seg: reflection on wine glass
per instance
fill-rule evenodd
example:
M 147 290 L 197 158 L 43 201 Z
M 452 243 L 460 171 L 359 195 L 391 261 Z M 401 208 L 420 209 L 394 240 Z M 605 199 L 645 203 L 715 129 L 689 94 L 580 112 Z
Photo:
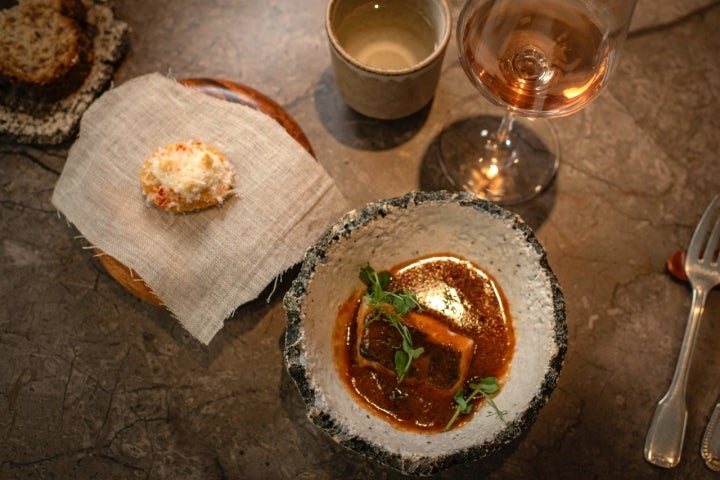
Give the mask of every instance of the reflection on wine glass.
M 619 51 L 626 37 L 636 0 L 466 0 L 458 19 L 457 36 L 461 65 L 471 81 L 501 112 L 480 112 L 477 105 L 465 103 L 454 116 L 470 115 L 444 131 L 440 138 L 440 163 L 446 175 L 456 186 L 501 204 L 515 204 L 532 198 L 551 183 L 559 164 L 557 135 L 547 118 L 569 115 L 583 108 L 601 92 L 617 62 Z

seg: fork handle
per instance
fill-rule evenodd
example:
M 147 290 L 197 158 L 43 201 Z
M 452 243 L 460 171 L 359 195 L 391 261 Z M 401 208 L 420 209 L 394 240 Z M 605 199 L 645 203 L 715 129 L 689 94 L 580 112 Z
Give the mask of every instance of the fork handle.
M 691 362 L 694 344 L 697 336 L 707 294 L 705 288 L 693 287 L 692 304 L 678 360 L 670 387 L 665 395 L 658 403 L 647 434 L 644 451 L 646 461 L 661 467 L 670 468 L 677 466 L 680 461 L 687 419 L 687 409 L 685 399 L 685 394 L 689 369 Z

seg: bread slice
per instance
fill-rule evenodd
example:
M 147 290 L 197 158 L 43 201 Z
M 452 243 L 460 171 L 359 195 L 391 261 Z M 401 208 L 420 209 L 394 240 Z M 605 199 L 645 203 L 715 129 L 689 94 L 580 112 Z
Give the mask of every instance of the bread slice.
M 0 59 L 0 103 L 24 112 L 40 115 L 50 110 L 55 102 L 78 90 L 83 84 L 91 69 L 93 54 L 92 44 L 85 26 L 85 6 L 78 0 L 21 0 L 16 6 L 0 11 L 0 49 L 3 53 Z
M 234 171 L 232 166 L 219 151 L 211 146 L 198 141 L 190 141 L 167 145 L 153 152 L 145 161 L 141 169 L 140 178 L 143 192 L 149 202 L 164 210 L 175 213 L 180 213 L 203 209 L 220 204 L 232 191 Z
M 57 69 L 54 73 L 46 74 L 53 68 L 45 69 L 44 79 L 12 74 L 10 65 L 17 62 L 5 57 L 5 49 L 0 49 L 0 62 L 4 64 L 0 82 L 0 141 L 42 144 L 58 144 L 70 139 L 76 133 L 81 116 L 94 99 L 109 86 L 116 64 L 123 58 L 129 44 L 129 29 L 127 24 L 116 19 L 112 10 L 104 1 L 94 0 L 0 0 L 0 12 L 8 23 L 8 18 L 17 18 L 20 11 L 42 13 L 47 18 L 56 18 L 55 25 L 67 29 L 67 39 L 75 38 L 77 42 L 78 62 L 68 70 Z M 6 38 L 6 25 L 1 25 L 0 30 L 0 41 L 10 42 Z M 16 48 L 21 41 L 15 36 Z M 83 34 L 77 36 L 77 27 Z M 55 59 L 57 65 L 64 63 Z

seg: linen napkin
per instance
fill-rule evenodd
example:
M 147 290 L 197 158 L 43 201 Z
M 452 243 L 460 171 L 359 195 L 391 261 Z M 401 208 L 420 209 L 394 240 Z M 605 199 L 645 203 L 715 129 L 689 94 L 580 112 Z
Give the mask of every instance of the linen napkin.
M 276 278 L 300 260 L 304 252 L 347 207 L 345 200 L 323 168 L 273 119 L 251 108 L 211 97 L 157 74 L 150 74 L 132 80 L 103 94 L 88 110 L 81 120 L 79 136 L 73 145 L 52 197 L 52 203 L 92 245 L 111 255 L 139 274 L 148 286 L 192 336 L 207 345 L 237 307 L 253 299 Z M 235 168 L 235 195 L 226 199 L 222 206 L 185 214 L 172 214 L 147 204 L 141 192 L 139 175 L 144 160 L 154 150 L 167 144 L 196 139 L 217 148 Z

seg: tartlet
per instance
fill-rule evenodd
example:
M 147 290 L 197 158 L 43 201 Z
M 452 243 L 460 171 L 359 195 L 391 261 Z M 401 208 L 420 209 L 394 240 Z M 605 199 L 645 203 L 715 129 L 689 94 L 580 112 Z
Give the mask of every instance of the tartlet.
M 171 213 L 181 213 L 204 209 L 222 204 L 226 197 L 233 193 L 234 169 L 221 152 L 209 145 L 196 140 L 170 144 L 153 151 L 145 161 L 141 169 L 140 178 L 143 192 L 149 203 Z

